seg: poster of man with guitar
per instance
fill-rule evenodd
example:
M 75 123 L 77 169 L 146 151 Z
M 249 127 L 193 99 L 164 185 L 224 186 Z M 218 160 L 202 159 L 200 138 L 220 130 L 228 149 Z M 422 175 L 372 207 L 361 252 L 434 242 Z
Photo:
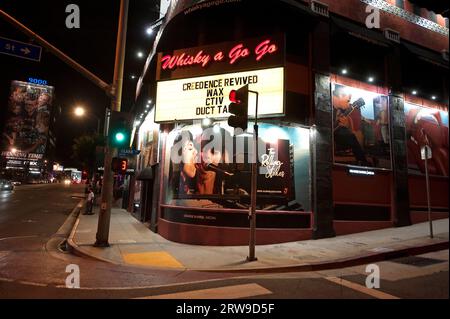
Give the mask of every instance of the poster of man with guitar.
M 379 118 L 383 111 L 381 107 L 387 104 L 387 97 L 374 93 L 341 85 L 334 84 L 332 97 L 333 107 L 334 158 L 336 163 L 369 167 L 390 168 L 389 135 L 386 131 L 386 121 L 381 122 Z M 381 100 L 386 103 L 380 103 Z

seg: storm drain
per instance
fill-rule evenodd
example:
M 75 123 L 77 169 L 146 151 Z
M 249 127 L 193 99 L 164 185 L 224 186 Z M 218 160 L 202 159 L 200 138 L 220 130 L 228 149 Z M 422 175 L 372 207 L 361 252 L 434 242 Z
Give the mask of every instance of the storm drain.
M 413 266 L 418 267 L 425 267 L 442 263 L 446 262 L 445 261 L 436 259 L 421 257 L 413 256 L 409 256 L 411 257 L 406 257 L 398 259 L 392 260 L 390 261 L 392 262 L 400 264 Z
M 68 242 L 67 244 L 67 240 L 65 240 L 61 242 L 58 247 L 60 251 L 64 253 L 68 253 L 70 252 Z

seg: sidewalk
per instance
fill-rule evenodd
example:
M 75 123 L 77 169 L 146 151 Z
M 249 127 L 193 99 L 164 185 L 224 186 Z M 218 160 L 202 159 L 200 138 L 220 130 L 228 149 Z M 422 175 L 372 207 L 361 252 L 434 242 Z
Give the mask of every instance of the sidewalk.
M 248 246 L 236 247 L 214 247 L 185 245 L 171 242 L 154 233 L 124 210 L 113 209 L 111 218 L 110 239 L 111 248 L 99 248 L 93 247 L 97 228 L 98 214 L 91 216 L 80 215 L 68 241 L 69 245 L 73 247 L 74 253 L 113 263 L 158 268 L 189 270 L 234 272 L 257 271 L 302 271 L 337 268 L 380 261 L 388 258 L 448 248 L 449 219 L 434 221 L 435 239 L 429 239 L 429 224 L 425 223 L 403 228 L 387 229 L 337 237 L 329 239 L 303 241 L 290 243 L 261 246 L 256 246 L 256 254 L 258 261 L 249 264 L 245 261 L 248 254 Z

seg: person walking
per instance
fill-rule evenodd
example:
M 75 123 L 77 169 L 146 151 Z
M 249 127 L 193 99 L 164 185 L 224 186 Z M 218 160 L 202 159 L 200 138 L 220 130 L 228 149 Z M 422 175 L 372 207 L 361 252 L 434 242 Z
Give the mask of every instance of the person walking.
M 93 207 L 95 195 L 92 188 L 90 187 L 89 187 L 86 199 L 86 206 L 85 215 L 93 215 Z

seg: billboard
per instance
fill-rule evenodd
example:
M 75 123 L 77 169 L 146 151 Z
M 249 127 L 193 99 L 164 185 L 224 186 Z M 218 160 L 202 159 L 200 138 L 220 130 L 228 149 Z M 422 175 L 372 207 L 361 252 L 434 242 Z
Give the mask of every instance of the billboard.
M 432 151 L 432 158 L 428 163 L 430 175 L 449 176 L 449 121 L 448 112 L 430 108 L 422 107 L 422 106 L 405 102 L 405 113 L 407 141 L 408 166 L 411 171 L 425 173 L 425 163 L 421 156 L 421 150 L 425 145 L 429 145 Z
M 2 142 L 1 147 L 3 157 L 25 160 L 38 160 L 42 158 L 46 150 L 50 121 L 50 117 L 54 95 L 54 87 L 39 85 L 17 81 L 12 81 L 4 132 L 2 134 Z
M 334 157 L 334 163 L 386 169 L 391 169 L 390 132 L 388 97 L 380 94 L 338 84 L 333 84 L 332 91 L 333 117 Z

